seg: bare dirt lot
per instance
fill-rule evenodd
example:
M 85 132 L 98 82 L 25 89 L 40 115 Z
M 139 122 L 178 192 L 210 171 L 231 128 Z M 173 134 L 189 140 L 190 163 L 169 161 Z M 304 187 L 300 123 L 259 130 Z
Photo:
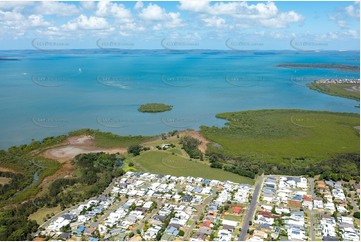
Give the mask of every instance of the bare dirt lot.
M 207 149 L 207 145 L 209 142 L 206 138 L 201 135 L 198 131 L 192 130 L 190 131 L 184 131 L 184 134 L 186 134 L 192 137 L 201 141 L 202 142 L 198 147 L 199 150 L 203 153 L 205 153 Z
M 103 149 L 96 146 L 93 137 L 84 135 L 81 136 L 69 137 L 64 145 L 49 149 L 44 152 L 44 157 L 56 160 L 62 163 L 68 161 L 72 159 L 79 154 L 88 153 L 106 152 L 107 153 L 124 153 L 128 150 L 125 148 L 118 147 L 120 148 Z
M 0 171 L 3 172 L 9 172 L 16 173 L 16 171 L 12 169 L 5 167 L 0 167 Z
M 44 193 L 47 189 L 50 184 L 55 180 L 59 178 L 70 178 L 74 177 L 74 172 L 76 167 L 69 161 L 79 154 L 88 153 L 95 153 L 99 152 L 112 153 L 125 153 L 128 149 L 120 147 L 118 148 L 105 149 L 97 147 L 95 144 L 94 138 L 92 136 L 83 135 L 79 136 L 70 137 L 62 144 L 44 151 L 42 155 L 47 158 L 59 161 L 62 165 L 56 173 L 43 179 L 39 186 L 42 191 L 36 195 L 38 196 Z

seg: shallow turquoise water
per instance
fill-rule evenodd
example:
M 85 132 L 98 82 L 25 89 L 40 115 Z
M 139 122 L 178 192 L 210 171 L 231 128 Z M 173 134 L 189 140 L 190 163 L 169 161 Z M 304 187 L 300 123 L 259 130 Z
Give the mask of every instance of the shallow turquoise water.
M 197 128 L 201 125 L 222 125 L 225 121 L 216 119 L 214 115 L 221 112 L 257 109 L 290 108 L 350 112 L 359 112 L 356 101 L 325 95 L 309 89 L 303 84 L 321 78 L 359 78 L 359 73 L 327 69 L 292 69 L 275 67 L 279 63 L 333 63 L 359 65 L 359 52 L 321 52 L 317 53 L 277 52 L 198 51 L 173 52 L 169 51 L 139 51 L 109 53 L 93 50 L 61 51 L 59 52 L 14 51 L 0 51 L 0 56 L 10 56 L 18 60 L 0 60 L 0 98 L 1 104 L 0 135 L 0 148 L 26 143 L 34 139 L 41 139 L 47 136 L 63 134 L 81 128 L 92 128 L 124 135 L 153 135 L 176 129 Z M 160 102 L 173 105 L 173 111 L 155 114 L 139 113 L 137 109 L 139 105 L 151 102 Z

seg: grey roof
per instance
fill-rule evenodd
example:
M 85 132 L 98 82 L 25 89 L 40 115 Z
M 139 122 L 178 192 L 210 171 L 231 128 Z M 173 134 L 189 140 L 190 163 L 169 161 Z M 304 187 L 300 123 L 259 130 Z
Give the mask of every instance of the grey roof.
M 197 231 L 197 234 L 205 234 L 210 235 L 212 233 L 212 229 L 205 227 L 201 227 L 203 228 L 199 228 Z
M 325 236 L 321 239 L 324 241 L 338 241 L 340 240 L 336 237 L 330 236 Z
M 59 238 L 63 239 L 67 239 L 71 237 L 71 234 L 66 232 L 65 232 L 61 234 L 60 233 Z
M 334 182 L 332 181 L 325 181 L 325 184 L 331 187 L 335 186 L 334 185 Z

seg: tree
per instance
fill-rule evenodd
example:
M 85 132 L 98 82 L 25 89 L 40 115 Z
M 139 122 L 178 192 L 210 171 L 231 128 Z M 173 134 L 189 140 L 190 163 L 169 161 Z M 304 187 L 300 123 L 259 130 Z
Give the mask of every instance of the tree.
M 343 179 L 345 181 L 349 182 L 351 179 L 351 175 L 349 174 L 344 174 Z
M 180 145 L 181 143 L 183 147 L 182 147 L 187 153 L 190 157 L 191 158 L 200 159 L 203 157 L 202 152 L 198 149 L 198 145 L 202 144 L 201 143 L 201 141 L 192 137 L 187 135 L 188 136 L 183 136 L 180 141 Z
M 131 145 L 128 149 L 128 153 L 130 153 L 134 155 L 134 156 L 138 156 L 140 153 L 142 149 L 142 146 L 138 145 Z
M 138 228 L 136 231 L 137 234 L 141 234 L 141 232 Z
M 272 214 L 276 214 L 276 210 L 274 205 L 271 211 Z
M 360 212 L 355 212 L 353 215 L 354 218 L 360 219 Z
M 181 237 L 185 235 L 185 232 L 183 230 L 179 230 L 178 236 L 182 236 Z
M 334 211 L 333 213 L 333 217 L 335 220 L 336 222 L 337 220 L 337 211 Z
M 337 173 L 332 173 L 330 177 L 333 181 L 338 181 L 339 179 L 339 177 Z

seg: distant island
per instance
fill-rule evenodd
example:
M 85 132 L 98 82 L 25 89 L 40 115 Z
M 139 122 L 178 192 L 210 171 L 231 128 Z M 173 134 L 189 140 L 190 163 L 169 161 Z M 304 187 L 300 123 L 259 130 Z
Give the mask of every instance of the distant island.
M 144 104 L 139 107 L 138 110 L 140 112 L 145 112 L 152 113 L 163 112 L 172 110 L 173 106 L 165 104 L 159 103 L 147 103 L 149 104 Z
M 360 79 L 320 79 L 306 85 L 310 88 L 310 89 L 318 91 L 329 95 L 342 97 L 357 100 L 361 99 L 360 98 Z
M 313 68 L 330 69 L 334 69 L 344 71 L 354 72 L 358 72 L 360 71 L 360 67 L 358 66 L 342 64 L 335 64 L 321 63 L 323 64 L 318 63 L 312 64 L 314 63 L 284 63 L 286 64 L 281 64 L 277 65 L 277 67 L 294 68 Z

